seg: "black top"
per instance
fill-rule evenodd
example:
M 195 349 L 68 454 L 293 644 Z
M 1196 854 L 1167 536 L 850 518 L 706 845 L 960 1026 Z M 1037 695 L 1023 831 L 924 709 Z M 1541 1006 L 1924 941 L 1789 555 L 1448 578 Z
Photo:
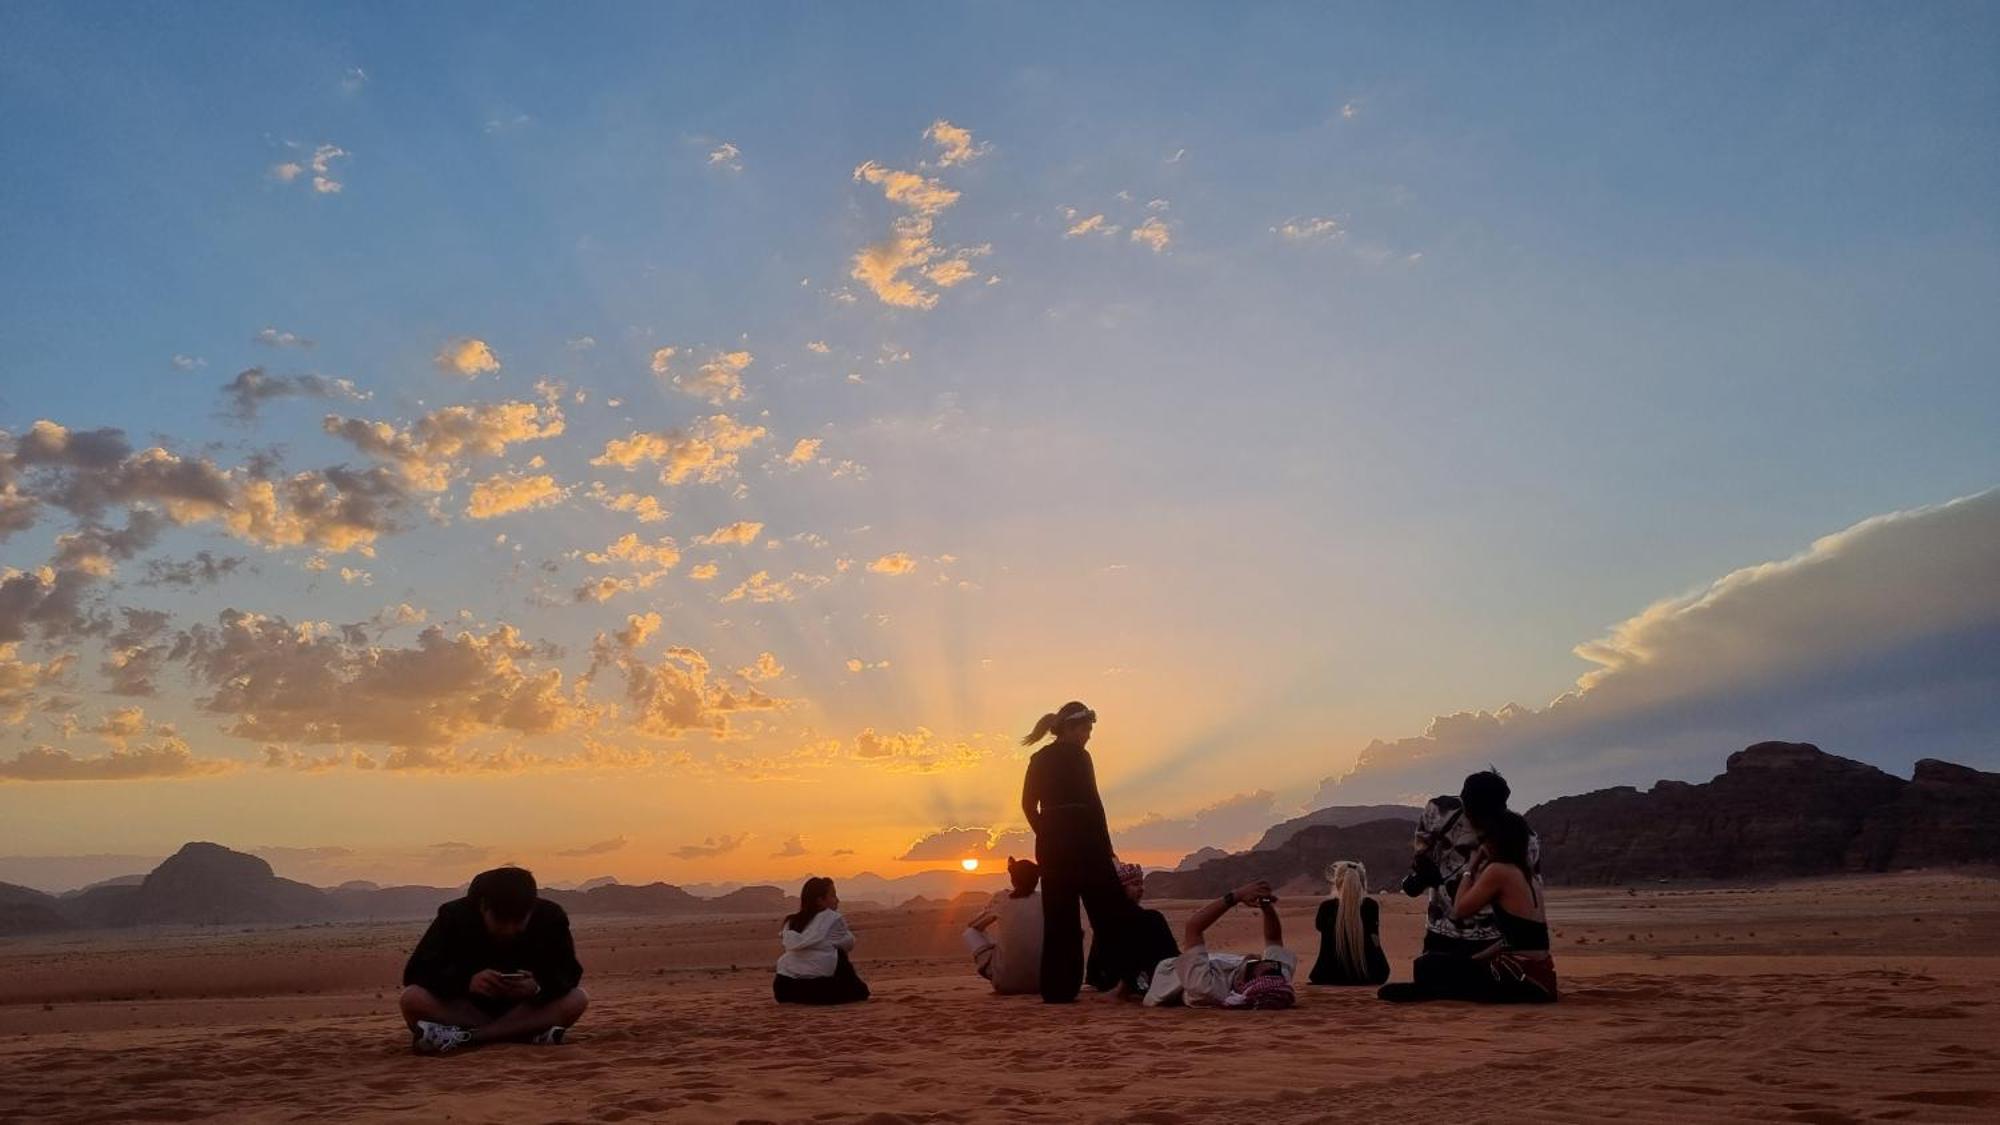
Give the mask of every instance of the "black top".
M 403 975 L 403 985 L 419 985 L 438 997 L 448 999 L 466 995 L 472 975 L 487 968 L 503 971 L 526 970 L 534 974 L 542 998 L 553 999 L 569 992 L 581 981 L 582 968 L 576 957 L 569 922 L 564 908 L 553 902 L 538 898 L 525 929 L 511 940 L 499 941 L 488 933 L 479 907 L 468 897 L 444 903 L 408 960 Z
M 1316 928 L 1321 935 L 1320 951 L 1308 978 L 1310 983 L 1324 985 L 1346 985 L 1379 984 L 1386 982 L 1390 974 L 1390 968 L 1380 942 L 1379 931 L 1379 905 L 1373 897 L 1364 897 L 1360 905 L 1364 945 L 1365 976 L 1357 978 L 1342 965 L 1336 953 L 1336 934 L 1339 922 L 1340 904 L 1338 898 L 1329 898 L 1320 904 L 1316 917 Z
M 1085 970 L 1085 982 L 1098 991 L 1110 991 L 1119 983 L 1121 972 L 1136 972 L 1149 977 L 1162 960 L 1177 956 L 1180 952 L 1171 927 L 1159 910 L 1141 909 L 1130 920 L 1125 939 L 1130 945 L 1122 949 L 1113 948 L 1115 939 L 1093 932 Z M 1121 954 L 1126 965 L 1120 967 Z
M 1112 849 L 1106 816 L 1096 783 L 1092 758 L 1084 748 L 1060 740 L 1035 752 L 1028 762 L 1022 798 L 1024 814 L 1039 838 L 1054 826 L 1072 846 L 1099 846 L 1107 856 Z
M 1546 952 L 1550 950 L 1550 934 L 1546 922 L 1515 916 L 1508 913 L 1495 901 L 1492 905 L 1492 918 L 1506 947 L 1513 950 Z

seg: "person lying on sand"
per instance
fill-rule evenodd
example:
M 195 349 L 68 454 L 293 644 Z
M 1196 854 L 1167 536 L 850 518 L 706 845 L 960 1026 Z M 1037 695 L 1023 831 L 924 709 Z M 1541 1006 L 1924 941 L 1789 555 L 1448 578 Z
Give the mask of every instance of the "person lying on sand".
M 1160 911 L 1141 907 L 1144 891 L 1144 871 L 1139 864 L 1121 863 L 1116 866 L 1120 883 L 1137 910 L 1124 934 L 1128 949 L 1122 952 L 1112 950 L 1113 937 L 1094 933 L 1086 966 L 1085 980 L 1093 989 L 1133 998 L 1142 997 L 1149 986 L 1153 968 L 1161 962 L 1178 956 L 1179 952 L 1171 926 Z M 1142 967 L 1135 980 L 1128 982 L 1119 978 L 1118 966 L 1130 964 Z
M 1009 856 L 1007 868 L 1013 888 L 995 894 L 989 906 L 969 923 L 963 937 L 972 954 L 977 973 L 992 982 L 996 994 L 1034 994 L 1039 992 L 1044 921 L 1042 901 L 1036 890 L 1040 875 L 1038 866 L 1031 860 L 1018 860 Z M 998 924 L 998 941 L 988 931 Z
M 1308 978 L 1313 985 L 1380 985 L 1387 981 L 1391 971 L 1379 936 L 1379 903 L 1366 893 L 1367 879 L 1365 866 L 1355 861 L 1337 861 L 1326 870 L 1333 894 L 1321 903 L 1316 916 L 1316 928 L 1321 936 L 1320 952 Z
M 838 1004 L 868 1000 L 870 991 L 858 976 L 847 956 L 855 944 L 855 937 L 837 908 L 839 901 L 832 878 L 808 878 L 801 890 L 799 911 L 787 917 L 780 933 L 785 951 L 778 961 L 773 990 L 777 1003 Z
M 1245 885 L 1202 907 L 1189 921 L 1184 930 L 1185 952 L 1158 964 L 1143 1002 L 1149 1007 L 1181 1003 L 1191 1007 L 1279 1009 L 1292 1007 L 1296 999 L 1292 984 L 1297 957 L 1283 946 L 1281 924 L 1269 883 L 1261 880 Z M 1261 912 L 1265 946 L 1259 957 L 1224 953 L 1211 954 L 1205 943 L 1205 931 L 1238 903 L 1254 903 Z
M 1388 1000 L 1464 999 L 1490 1003 L 1543 1003 L 1556 1001 L 1559 987 L 1552 958 L 1542 885 L 1529 857 L 1531 834 L 1526 820 L 1520 814 L 1506 811 L 1484 826 L 1481 846 L 1459 881 L 1453 905 L 1454 916 L 1464 918 L 1488 911 L 1500 938 L 1468 960 L 1479 970 L 1438 979 L 1386 985 L 1377 994 Z
M 466 896 L 444 903 L 405 965 L 399 1008 L 412 1032 L 413 1049 L 419 1054 L 441 1054 L 476 1044 L 507 1040 L 557 1045 L 585 1011 L 589 999 L 579 984 L 583 970 L 576 957 L 568 917 L 559 905 L 539 898 L 533 874 L 519 867 L 503 867 L 481 873 L 472 880 Z

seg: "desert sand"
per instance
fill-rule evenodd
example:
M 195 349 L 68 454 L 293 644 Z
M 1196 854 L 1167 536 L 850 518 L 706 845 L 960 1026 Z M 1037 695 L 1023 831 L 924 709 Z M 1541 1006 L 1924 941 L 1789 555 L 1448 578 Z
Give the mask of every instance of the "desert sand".
M 442 1058 L 413 1057 L 392 1006 L 403 956 L 422 925 L 334 925 L 242 932 L 187 930 L 17 939 L 0 944 L 0 1118 L 19 1120 L 921 1122 L 1456 1120 L 1990 1121 L 2000 1117 L 2000 881 L 1968 874 L 1909 874 L 1749 887 L 1557 890 L 1550 905 L 1565 998 L 1535 1010 L 1377 1003 L 1369 990 L 1302 989 L 1302 1006 L 1286 1013 L 1156 1010 L 1095 1000 L 1064 1008 L 992 995 L 967 967 L 956 937 L 968 908 L 853 911 L 858 967 L 877 992 L 871 1003 L 839 1009 L 778 1009 L 768 995 L 777 919 L 577 919 L 578 942 L 594 1007 L 565 1047 L 499 1046 Z M 1385 896 L 1385 939 L 1400 977 L 1419 941 L 1419 903 Z M 1287 938 L 1308 964 L 1316 943 L 1309 899 L 1286 902 Z M 1216 948 L 1250 944 L 1254 919 L 1240 911 L 1220 927 Z M 1193 904 L 1156 902 L 1178 926 Z M 1500 1098 L 1469 1092 L 1490 1081 L 1506 1090 Z

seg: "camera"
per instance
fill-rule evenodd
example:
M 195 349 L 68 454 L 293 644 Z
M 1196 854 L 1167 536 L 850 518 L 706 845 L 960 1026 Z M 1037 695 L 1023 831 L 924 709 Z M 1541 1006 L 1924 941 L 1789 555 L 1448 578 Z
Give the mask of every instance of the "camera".
M 1405 895 L 1411 897 L 1420 897 L 1432 888 L 1441 885 L 1444 881 L 1442 872 L 1426 850 L 1417 854 L 1413 859 L 1410 872 L 1403 879 L 1400 888 Z

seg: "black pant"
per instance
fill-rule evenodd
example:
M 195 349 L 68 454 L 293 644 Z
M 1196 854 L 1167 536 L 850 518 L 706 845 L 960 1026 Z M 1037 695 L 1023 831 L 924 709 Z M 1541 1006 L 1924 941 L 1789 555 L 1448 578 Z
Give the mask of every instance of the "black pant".
M 774 998 L 780 1003 L 826 1005 L 865 1001 L 870 997 L 869 988 L 858 976 L 844 951 L 837 951 L 837 964 L 835 973 L 830 977 L 796 978 L 777 973 L 774 978 Z
M 1042 871 L 1045 927 L 1041 966 L 1041 992 L 1046 1003 L 1074 1002 L 1083 985 L 1085 960 L 1079 905 L 1087 912 L 1097 941 L 1114 952 L 1105 969 L 1125 981 L 1136 976 L 1137 966 L 1132 963 L 1132 946 L 1125 936 L 1130 917 L 1136 910 L 1117 876 L 1110 853 L 1100 848 L 1066 849 L 1059 833 L 1054 840 L 1037 839 L 1037 859 Z
M 1128 962 L 1102 933 L 1093 934 L 1085 975 L 1086 983 L 1098 991 L 1109 992 L 1123 981 L 1131 983 L 1135 975 L 1142 988 L 1162 960 L 1176 957 L 1180 951 L 1170 926 L 1160 911 L 1140 908 L 1127 917 L 1125 946 L 1129 952 Z

